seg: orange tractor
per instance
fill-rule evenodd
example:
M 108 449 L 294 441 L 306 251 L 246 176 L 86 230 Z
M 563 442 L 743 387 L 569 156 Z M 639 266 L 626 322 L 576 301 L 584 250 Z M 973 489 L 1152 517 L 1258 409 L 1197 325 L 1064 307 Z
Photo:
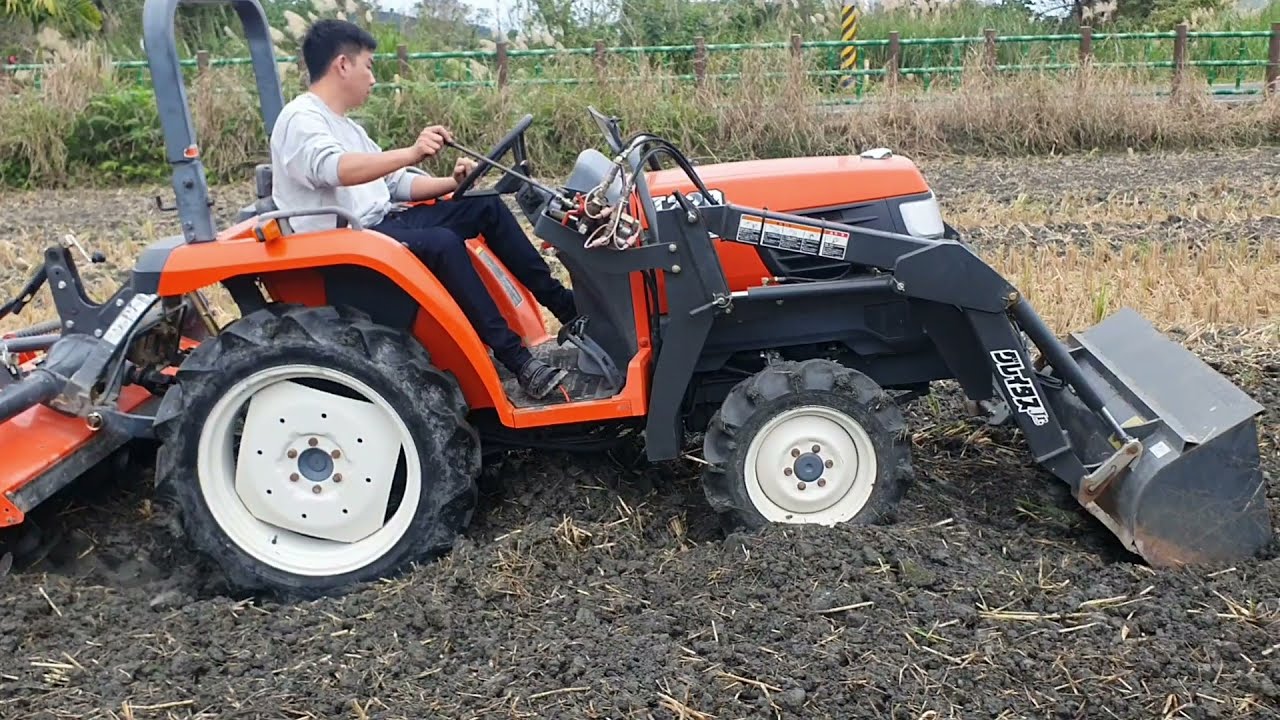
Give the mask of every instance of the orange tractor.
M 916 166 L 890 152 L 693 166 L 672 143 L 645 132 L 625 138 L 616 120 L 591 111 L 609 152 L 585 149 L 564 184 L 553 187 L 532 179 L 524 139 L 529 116 L 497 143 L 455 193 L 509 194 L 570 274 L 582 321 L 549 336 L 530 294 L 475 237 L 471 259 L 509 322 L 550 361 L 581 370 L 590 381 L 566 395 L 534 402 L 500 369 L 443 285 L 407 248 L 334 207 L 337 229 L 299 234 L 271 203 L 270 167 L 258 167 L 258 201 L 231 227 L 216 228 L 173 39 L 174 0 L 147 0 L 144 33 L 183 233 L 146 247 L 125 286 L 100 305 L 85 297 L 69 247 L 51 247 L 39 272 L 1 315 L 17 312 L 46 283 L 59 313 L 58 329 L 4 340 L 11 363 L 0 377 L 0 525 L 17 525 L 39 503 L 132 440 L 157 441 L 157 487 L 174 502 L 192 546 L 221 565 L 235 589 L 305 596 L 332 593 L 447 552 L 473 516 L 483 450 L 583 446 L 625 429 L 639 429 L 650 461 L 677 458 L 688 436 L 703 434 L 705 497 L 728 527 L 754 529 L 770 523 L 867 523 L 885 519 L 914 476 L 902 404 L 927 393 L 936 381 L 956 379 L 972 402 L 1017 424 L 1031 453 L 1131 550 L 1157 566 L 1232 560 L 1255 554 L 1271 539 L 1255 424 L 1260 405 L 1128 309 L 1062 342 L 1019 292 L 956 237 Z M 234 0 L 250 42 L 267 134 L 284 103 L 267 24 L 258 0 Z M 202 289 L 225 287 L 241 313 L 219 328 L 201 302 Z M 502 174 L 494 188 L 478 190 L 475 181 L 494 167 Z

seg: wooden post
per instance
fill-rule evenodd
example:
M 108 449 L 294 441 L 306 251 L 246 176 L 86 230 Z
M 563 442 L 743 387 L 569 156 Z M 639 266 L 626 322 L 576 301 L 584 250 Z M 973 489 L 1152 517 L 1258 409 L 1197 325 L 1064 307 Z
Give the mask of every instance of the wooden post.
M 1266 95 L 1280 94 L 1280 22 L 1273 22 L 1271 26 L 1271 33 L 1269 45 L 1269 58 L 1266 73 Z
M 400 43 L 397 47 L 397 54 L 399 66 L 399 74 L 401 78 L 408 78 L 410 70 L 407 45 Z
M 790 49 L 793 58 L 797 60 L 801 59 L 803 52 L 803 45 L 802 36 L 798 33 L 793 33 L 790 38 Z
M 603 84 L 605 80 L 606 66 L 606 47 L 603 39 L 597 39 L 594 44 L 594 62 L 597 74 L 597 79 L 599 83 Z
M 497 64 L 498 86 L 503 88 L 507 84 L 509 71 L 507 49 L 508 45 L 505 40 L 497 43 L 496 47 L 497 55 Z
M 210 59 L 209 52 L 205 50 L 199 50 L 196 55 L 197 69 L 197 75 L 203 77 L 209 68 L 209 61 Z
M 704 36 L 696 36 L 694 39 L 694 48 L 695 46 L 693 61 L 696 86 L 700 87 L 704 86 L 708 59 L 705 40 Z
M 1080 64 L 1084 66 L 1089 64 L 1092 58 L 1092 28 L 1089 26 L 1082 26 L 1079 52 L 1080 58 Z
M 985 51 L 984 64 L 988 72 L 994 73 L 997 63 L 997 46 L 996 41 L 998 32 L 994 29 L 984 29 L 985 45 Z
M 892 31 L 889 33 L 888 48 L 888 57 L 886 69 L 886 79 L 891 84 L 896 84 L 899 79 L 899 71 L 901 54 L 900 43 L 900 31 Z
M 1174 69 L 1172 90 L 1176 94 L 1181 91 L 1185 77 L 1187 59 L 1188 25 L 1184 23 L 1179 23 L 1176 28 L 1173 56 Z

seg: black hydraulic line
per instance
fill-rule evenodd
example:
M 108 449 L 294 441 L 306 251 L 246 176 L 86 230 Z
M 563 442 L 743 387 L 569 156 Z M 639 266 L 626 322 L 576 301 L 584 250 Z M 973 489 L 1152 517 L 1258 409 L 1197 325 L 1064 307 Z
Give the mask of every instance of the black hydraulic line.
M 56 334 L 44 335 L 22 336 L 8 339 L 0 340 L 0 349 L 13 353 L 29 352 L 48 349 L 63 336 Z
M 822 281 L 788 285 L 774 285 L 752 288 L 732 294 L 734 299 L 761 300 L 781 300 L 800 297 L 808 298 L 835 295 L 849 295 L 876 294 L 894 291 L 896 281 L 890 274 L 877 277 L 834 281 Z

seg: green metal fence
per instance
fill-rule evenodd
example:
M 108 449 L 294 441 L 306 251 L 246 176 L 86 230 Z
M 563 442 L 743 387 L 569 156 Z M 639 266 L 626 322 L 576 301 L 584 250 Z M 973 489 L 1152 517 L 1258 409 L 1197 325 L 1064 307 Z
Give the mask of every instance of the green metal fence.
M 890 32 L 889 37 L 851 41 L 805 40 L 797 35 L 784 42 L 737 44 L 708 44 L 698 37 L 693 44 L 672 46 L 594 47 L 563 49 L 513 49 L 502 43 L 490 51 L 411 52 L 405 47 L 375 56 L 381 89 L 395 88 L 399 83 L 423 83 L 445 88 L 459 88 L 647 80 L 697 84 L 748 79 L 756 75 L 790 75 L 798 70 L 831 94 L 857 98 L 888 81 L 915 83 L 928 90 L 940 83 L 955 86 L 969 70 L 1004 73 L 1055 72 L 1079 68 L 1086 62 L 1097 68 L 1125 68 L 1150 82 L 1175 86 L 1192 72 L 1203 77 L 1212 93 L 1248 95 L 1280 90 L 1280 23 L 1274 23 L 1269 31 L 1190 31 L 1185 24 L 1167 32 L 1098 33 L 1087 27 L 1074 34 L 1001 36 L 995 29 L 967 37 L 913 38 Z M 212 58 L 203 52 L 180 62 L 193 77 L 208 68 L 248 66 L 250 58 Z M 39 83 L 47 65 L 2 65 L 0 69 L 19 82 Z M 147 82 L 146 61 L 132 60 L 112 63 L 121 78 Z M 839 52 L 849 45 L 858 48 L 858 68 L 842 71 Z M 281 55 L 277 61 L 296 67 L 295 78 L 305 77 L 299 58 Z M 840 88 L 844 78 L 854 79 L 850 88 Z

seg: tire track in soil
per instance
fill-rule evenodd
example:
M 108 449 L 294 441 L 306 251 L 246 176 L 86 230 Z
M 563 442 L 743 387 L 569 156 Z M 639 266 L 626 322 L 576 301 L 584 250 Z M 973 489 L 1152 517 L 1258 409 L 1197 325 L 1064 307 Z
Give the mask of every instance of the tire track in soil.
M 0 596 L 0 716 L 19 709 L 78 717 L 170 703 L 176 717 L 274 716 L 292 711 L 334 717 L 382 717 L 678 717 L 682 706 L 718 717 L 998 717 L 1147 717 L 1179 710 L 1185 717 L 1274 717 L 1280 694 L 1280 552 L 1233 568 L 1155 573 L 1123 553 L 1091 517 L 1071 505 L 1008 431 L 961 419 L 957 395 L 944 391 L 937 414 L 922 403 L 911 407 L 918 477 L 894 524 L 869 528 L 788 528 L 725 538 L 716 529 L 697 483 L 695 462 L 635 468 L 625 454 L 578 456 L 516 454 L 491 470 L 485 504 L 471 531 L 450 556 L 398 579 L 313 603 L 240 602 L 222 595 L 167 537 L 163 513 L 139 517 L 148 497 L 146 473 L 118 476 L 72 503 L 53 502 L 43 514 L 71 532 L 44 564 L 7 579 Z M 1247 350 L 1218 339 L 1214 361 L 1266 405 L 1269 419 L 1280 406 L 1280 361 L 1248 359 Z M 1276 424 L 1264 425 L 1272 507 L 1280 504 Z

